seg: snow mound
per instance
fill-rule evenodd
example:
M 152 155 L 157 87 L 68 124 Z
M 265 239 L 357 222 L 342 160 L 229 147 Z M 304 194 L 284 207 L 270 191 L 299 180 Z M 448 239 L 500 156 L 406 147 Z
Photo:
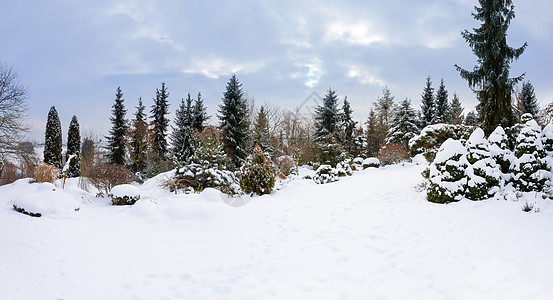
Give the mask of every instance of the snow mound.
M 80 206 L 79 201 L 75 199 L 72 193 L 68 193 L 58 188 L 54 185 L 50 183 L 36 183 L 30 184 L 24 189 L 21 189 L 12 202 L 14 208 L 20 212 L 35 216 L 39 216 L 65 214 L 71 213 L 79 210 Z
M 111 194 L 115 197 L 122 197 L 126 196 L 131 197 L 135 197 L 140 196 L 140 190 L 136 187 L 132 185 L 128 184 L 121 184 L 123 185 L 118 185 L 112 188 L 111 190 Z

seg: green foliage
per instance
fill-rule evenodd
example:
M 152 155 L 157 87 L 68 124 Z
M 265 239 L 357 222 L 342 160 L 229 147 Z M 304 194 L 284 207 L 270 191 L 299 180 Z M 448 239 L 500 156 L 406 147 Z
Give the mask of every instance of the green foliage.
M 433 121 L 435 123 L 451 123 L 448 117 L 449 115 L 450 106 L 448 102 L 448 93 L 445 87 L 444 81 L 442 78 L 440 85 L 436 92 L 436 96 L 435 111 Z
M 169 124 L 169 119 L 166 117 L 169 113 L 169 104 L 168 99 L 169 95 L 163 81 L 161 84 L 161 89 L 156 89 L 156 98 L 154 98 L 154 104 L 152 105 L 151 114 L 153 120 L 152 124 L 153 126 L 152 130 L 153 140 L 152 150 L 157 154 L 161 161 L 165 160 L 166 155 L 168 151 L 167 142 L 166 137 Z
M 314 182 L 318 184 L 324 184 L 334 182 L 339 180 L 339 175 L 338 170 L 329 165 L 323 164 L 317 169 L 315 174 L 313 178 Z
M 335 167 L 338 163 L 343 161 L 347 158 L 347 154 L 342 145 L 338 141 L 335 134 L 329 134 L 324 136 L 316 143 L 317 149 L 317 162 L 321 165 L 326 164 Z
M 421 109 L 422 117 L 422 122 L 424 126 L 432 124 L 434 120 L 435 107 L 434 96 L 434 90 L 432 86 L 431 76 L 428 76 L 426 80 L 426 85 L 424 89 L 423 89 Z
M 45 138 L 44 158 L 44 162 L 52 165 L 61 170 L 62 164 L 62 136 L 61 123 L 57 112 L 55 106 L 52 106 L 49 111 L 46 125 Z
M 440 147 L 435 161 L 430 165 L 428 173 L 429 179 L 429 184 L 427 190 L 427 201 L 435 203 L 446 203 L 459 201 L 465 191 L 467 180 L 465 173 L 465 169 L 470 165 L 466 159 L 466 151 L 458 141 L 450 139 Z M 448 152 L 448 145 L 452 145 L 462 151 Z
M 254 148 L 253 152 L 245 161 L 241 168 L 240 181 L 240 186 L 243 191 L 248 194 L 253 193 L 260 195 L 271 193 L 275 183 L 275 171 L 270 161 L 264 154 L 262 149 L 258 144 Z
M 109 161 L 113 164 L 124 165 L 126 152 L 125 138 L 127 129 L 127 121 L 125 118 L 126 111 L 124 104 L 123 94 L 119 86 L 116 91 L 116 97 L 115 102 L 112 107 L 112 115 L 109 120 L 112 124 L 112 128 L 109 132 L 109 136 L 106 137 L 108 144 L 107 148 Z
M 481 200 L 493 197 L 499 184 L 499 170 L 495 162 L 491 159 L 488 141 L 485 139 L 483 129 L 477 128 L 471 135 L 466 145 L 467 151 L 467 159 L 471 166 L 466 170 L 468 181 L 465 197 L 472 200 Z
M 139 97 L 139 102 L 136 108 L 135 116 L 132 122 L 132 126 L 130 132 L 131 137 L 130 146 L 130 151 L 131 167 L 132 171 L 137 172 L 144 172 L 147 166 L 147 154 L 150 150 L 148 146 L 148 125 L 146 121 L 146 116 L 144 112 L 145 107 L 142 103 L 142 99 Z
M 337 133 L 340 117 L 338 106 L 338 97 L 335 90 L 329 89 L 322 100 L 322 104 L 315 108 L 314 116 L 315 128 L 315 142 L 320 141 L 330 134 L 335 134 Z
M 461 103 L 456 93 L 455 94 L 454 92 L 453 97 L 451 104 L 451 108 L 449 112 L 449 120 L 451 124 L 459 125 L 463 123 L 464 119 L 465 119 L 463 113 L 464 108 L 463 108 Z
M 475 128 L 474 126 L 443 124 L 437 124 L 435 125 L 430 125 L 424 128 L 419 135 L 413 138 L 409 141 L 410 153 L 412 157 L 419 154 L 423 154 L 424 156 L 429 162 L 433 161 L 438 149 L 446 140 L 450 138 L 458 140 L 467 140 Z
M 391 127 L 388 133 L 388 137 L 386 139 L 386 143 L 397 143 L 402 145 L 404 149 L 408 149 L 409 145 L 408 144 L 409 140 L 414 137 L 420 132 L 420 128 L 418 126 L 417 114 L 411 105 L 411 101 L 408 99 L 404 99 L 400 104 L 396 111 L 395 115 L 391 124 Z
M 70 161 L 68 170 L 67 175 L 69 177 L 76 177 L 80 176 L 81 171 L 80 148 L 80 127 L 76 116 L 73 116 L 68 130 L 67 153 L 67 157 L 70 157 L 72 155 L 76 155 L 76 158 Z
M 175 125 L 171 134 L 172 151 L 173 159 L 176 165 L 181 166 L 189 161 L 190 158 L 193 154 L 194 142 L 192 134 L 193 115 L 192 100 L 189 92 L 186 102 L 186 104 L 183 98 L 179 107 L 176 112 L 176 116 L 174 121 Z

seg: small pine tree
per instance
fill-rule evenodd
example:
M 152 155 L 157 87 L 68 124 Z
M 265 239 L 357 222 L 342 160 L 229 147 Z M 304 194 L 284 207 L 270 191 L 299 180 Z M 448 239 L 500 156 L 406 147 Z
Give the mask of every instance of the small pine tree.
M 255 145 L 259 145 L 262 149 L 265 155 L 270 155 L 274 152 L 274 148 L 270 145 L 269 126 L 269 121 L 267 113 L 265 106 L 261 106 L 254 121 L 254 124 L 252 132 L 252 139 L 254 143 L 254 147 L 252 147 L 252 152 Z
M 61 123 L 57 112 L 55 106 L 52 106 L 49 111 L 46 126 L 45 139 L 44 158 L 44 162 L 48 164 L 52 165 L 59 169 L 63 168 L 62 167 L 62 134 Z
M 434 90 L 432 86 L 431 76 L 428 76 L 426 80 L 426 85 L 423 91 L 422 97 L 421 101 L 422 101 L 421 107 L 422 121 L 424 127 L 433 123 L 435 111 Z
M 314 116 L 315 122 L 315 141 L 320 141 L 326 136 L 330 134 L 334 134 L 338 131 L 339 120 L 340 116 L 338 108 L 338 97 L 335 90 L 329 89 L 322 100 L 322 104 L 315 108 Z
M 385 135 L 388 131 L 393 117 L 394 108 L 395 110 L 394 96 L 392 96 L 389 88 L 385 87 L 382 91 L 382 96 L 377 99 L 375 105 L 375 110 L 379 119 L 381 120 L 381 124 L 385 127 Z
M 185 163 L 188 162 L 194 151 L 194 145 L 192 135 L 192 127 L 191 103 L 190 94 L 188 94 L 187 100 L 182 99 L 179 107 L 176 112 L 175 120 L 174 121 L 175 125 L 170 137 L 172 145 L 172 152 L 173 158 L 177 166 L 181 166 Z
M 67 149 L 67 157 L 71 157 L 71 155 L 75 155 L 75 158 L 70 161 L 68 170 L 67 175 L 69 177 L 76 177 L 80 176 L 81 170 L 81 166 L 80 149 L 81 145 L 80 130 L 80 126 L 76 116 L 73 116 L 69 126 L 68 132 Z
M 240 182 L 240 186 L 243 191 L 248 194 L 253 193 L 260 195 L 271 193 L 275 182 L 275 171 L 270 161 L 263 153 L 262 148 L 258 145 L 256 145 L 251 155 L 247 157 L 241 169 Z
M 335 134 L 328 134 L 322 138 L 316 143 L 317 149 L 317 162 L 321 165 L 329 165 L 334 168 L 343 161 L 347 159 L 347 154 L 345 150 L 339 142 Z
M 451 124 L 459 125 L 462 124 L 465 118 L 463 114 L 464 109 L 456 93 L 455 94 L 454 92 L 453 97 L 451 104 L 451 108 L 449 112 L 449 119 Z
M 161 84 L 161 89 L 156 89 L 156 98 L 154 98 L 154 104 L 152 105 L 151 114 L 153 120 L 152 123 L 153 129 L 152 127 L 153 143 L 152 148 L 155 153 L 161 161 L 165 160 L 168 150 L 166 137 L 169 124 L 169 119 L 166 117 L 169 113 L 169 105 L 168 100 L 169 94 L 166 87 L 164 81 Z
M 235 74 L 233 74 L 228 83 L 222 99 L 223 103 L 219 106 L 218 115 L 220 126 L 223 132 L 224 140 L 223 138 L 225 152 L 234 168 L 238 168 L 246 156 L 245 150 L 247 146 L 246 144 L 249 137 L 249 119 L 247 103 L 241 88 L 242 86 L 239 82 Z
M 450 120 L 448 120 L 449 111 L 450 109 L 448 101 L 448 92 L 445 87 L 444 81 L 442 78 L 440 84 L 436 92 L 435 103 L 435 112 L 434 116 L 433 123 L 450 123 Z
M 466 146 L 468 152 L 467 155 L 467 159 L 471 166 L 466 171 L 468 179 L 465 196 L 469 199 L 474 200 L 483 200 L 492 197 L 497 192 L 500 175 L 495 161 L 491 159 L 488 141 L 485 139 L 483 130 L 480 128 L 476 128 L 468 139 Z
M 382 125 L 379 121 L 375 112 L 372 108 L 369 113 L 368 120 L 365 122 L 366 126 L 366 157 L 376 157 L 377 154 L 380 147 L 384 142 L 385 137 L 384 132 L 382 129 Z
M 407 98 L 403 101 L 402 101 L 396 111 L 390 130 L 386 139 L 386 143 L 398 143 L 402 145 L 405 150 L 408 150 L 408 143 L 410 139 L 417 135 L 421 131 L 417 124 L 417 115 L 415 111 L 411 105 L 411 101 Z
M 112 124 L 112 128 L 109 132 L 110 135 L 106 137 L 108 144 L 107 148 L 108 152 L 108 157 L 111 164 L 124 165 L 126 152 L 125 138 L 127 129 L 127 121 L 125 118 L 126 111 L 124 104 L 123 94 L 119 86 L 116 91 L 116 97 L 115 102 L 112 107 L 112 116 L 110 120 Z
M 522 191 L 527 192 L 534 191 L 541 192 L 550 176 L 545 159 L 546 155 L 542 142 L 540 127 L 535 120 L 530 120 L 523 125 L 516 139 L 515 153 L 516 159 L 512 165 L 513 181 L 514 187 Z
M 139 101 L 132 122 L 130 149 L 130 157 L 132 162 L 131 169 L 135 172 L 144 172 L 147 166 L 147 158 L 146 160 L 148 149 L 148 125 L 146 121 L 146 116 L 144 112 L 145 108 L 142 102 L 142 97 L 137 100 Z
M 467 151 L 460 141 L 451 139 L 447 139 L 440 147 L 433 162 L 428 169 L 429 185 L 427 191 L 427 201 L 437 203 L 446 203 L 458 201 L 462 198 L 466 188 L 467 182 L 465 171 L 469 166 L 467 159 Z
M 465 125 L 472 126 L 478 126 L 480 125 L 480 121 L 479 117 L 477 113 L 473 111 L 470 111 L 465 118 L 464 123 Z
M 504 130 L 501 126 L 498 126 L 490 135 L 488 138 L 490 152 L 490 156 L 495 162 L 499 167 L 501 171 L 504 175 L 503 177 L 508 176 L 510 167 L 514 159 L 514 155 L 509 147 L 509 142 L 508 137 Z
M 205 126 L 205 123 L 209 120 L 210 116 L 207 115 L 206 108 L 203 103 L 203 101 L 201 97 L 201 93 L 198 93 L 197 99 L 195 99 L 193 110 L 193 126 L 194 130 L 198 131 L 202 131 Z
M 535 94 L 533 85 L 529 81 L 523 82 L 522 88 L 520 94 L 522 99 L 523 109 L 524 109 L 523 113 L 530 113 L 536 121 L 539 116 L 540 111 L 538 102 Z
M 350 154 L 354 154 L 355 144 L 355 131 L 357 122 L 353 121 L 352 116 L 353 112 L 351 108 L 350 104 L 346 96 L 343 103 L 342 110 L 343 113 L 341 123 L 342 123 L 343 133 L 344 134 L 343 143 L 345 150 Z

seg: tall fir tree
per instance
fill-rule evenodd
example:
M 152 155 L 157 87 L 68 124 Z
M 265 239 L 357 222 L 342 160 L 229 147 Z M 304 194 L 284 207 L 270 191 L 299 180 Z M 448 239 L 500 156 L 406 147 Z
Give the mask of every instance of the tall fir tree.
M 153 143 L 152 148 L 156 155 L 162 160 L 166 160 L 166 155 L 168 151 L 168 145 L 166 137 L 169 124 L 169 120 L 167 116 L 169 113 L 169 104 L 168 100 L 169 94 L 166 87 L 164 81 L 161 84 L 161 89 L 156 89 L 156 98 L 154 98 L 154 103 L 151 110 L 152 124 Z
M 374 109 L 370 109 L 368 120 L 365 122 L 366 128 L 366 140 L 367 144 L 366 147 L 365 156 L 370 157 L 374 157 L 377 155 L 378 151 L 383 143 L 386 136 L 386 132 L 384 126 L 379 119 Z
M 350 104 L 346 96 L 343 103 L 342 110 L 342 120 L 341 120 L 344 137 L 343 139 L 344 147 L 347 152 L 351 154 L 354 152 L 355 144 L 354 142 L 355 138 L 355 131 L 357 122 L 354 121 L 352 116 L 353 112 Z
M 523 82 L 522 88 L 520 94 L 521 95 L 524 113 L 530 113 L 535 120 L 537 120 L 539 116 L 540 111 L 539 106 L 537 99 L 535 95 L 534 88 L 530 81 Z
M 417 115 L 416 111 L 412 108 L 410 99 L 404 99 L 400 104 L 396 111 L 394 118 L 392 122 L 390 130 L 386 139 L 386 142 L 393 143 L 398 143 L 402 145 L 405 150 L 409 150 L 408 145 L 409 140 L 420 132 L 420 128 L 418 126 Z
M 444 79 L 441 79 L 440 85 L 437 90 L 435 100 L 436 100 L 435 109 L 434 119 L 434 123 L 450 123 L 449 117 L 449 113 L 450 107 L 448 100 L 448 92 L 445 87 Z
M 316 107 L 314 112 L 315 130 L 315 141 L 320 141 L 325 137 L 329 135 L 333 135 L 337 134 L 340 117 L 338 106 L 338 97 L 335 90 L 329 89 L 322 100 L 322 104 Z
M 220 123 L 220 127 L 223 132 L 224 149 L 233 166 L 238 169 L 247 155 L 246 150 L 249 134 L 249 119 L 247 103 L 241 88 L 242 86 L 239 82 L 235 74 L 233 74 L 226 86 L 226 90 L 222 99 L 223 103 L 219 105 L 218 116 Z
M 175 125 L 171 134 L 170 138 L 172 146 L 172 153 L 173 159 L 178 167 L 189 161 L 194 152 L 194 146 L 192 134 L 192 101 L 189 93 L 187 100 L 182 99 L 179 107 L 176 112 L 175 120 L 174 121 Z
M 470 111 L 466 116 L 464 122 L 465 125 L 474 126 L 479 126 L 481 123 L 480 119 L 477 112 L 473 111 Z
M 108 143 L 107 147 L 109 160 L 111 164 L 125 165 L 126 147 L 125 140 L 127 129 L 127 120 L 125 119 L 126 111 L 124 105 L 123 92 L 119 86 L 116 91 L 116 95 L 115 102 L 112 107 L 112 115 L 109 120 L 112 124 L 112 128 L 109 132 L 109 136 L 106 137 Z
M 62 132 L 61 123 L 55 106 L 52 106 L 49 111 L 46 126 L 45 137 L 44 160 L 45 163 L 50 164 L 60 169 L 62 168 Z
M 274 152 L 274 148 L 271 145 L 270 141 L 269 124 L 269 120 L 266 107 L 265 106 L 261 106 L 258 112 L 254 121 L 252 133 L 252 146 L 248 152 L 252 152 L 257 143 L 262 149 L 265 155 L 270 155 Z
M 146 168 L 147 164 L 148 138 L 148 125 L 146 121 L 145 109 L 146 109 L 142 102 L 141 96 L 138 100 L 138 105 L 132 121 L 130 149 L 131 168 L 133 172 L 144 172 Z
M 67 175 L 69 177 L 76 177 L 80 176 L 81 172 L 81 162 L 80 149 L 81 145 L 80 128 L 77 117 L 73 116 L 69 126 L 68 132 L 67 149 L 67 158 L 71 157 L 72 154 L 76 156 L 70 161 L 68 170 Z
M 430 125 L 434 122 L 435 108 L 434 93 L 434 89 L 432 85 L 431 77 L 429 75 L 426 80 L 426 85 L 424 89 L 423 89 L 421 109 L 422 117 L 422 122 L 424 126 Z
M 451 104 L 451 108 L 449 114 L 450 123 L 458 125 L 463 123 L 464 119 L 463 111 L 464 109 L 456 93 L 455 94 L 454 92 L 453 97 Z
M 475 19 L 482 22 L 479 28 L 475 28 L 473 33 L 465 30 L 462 35 L 467 42 L 478 59 L 477 64 L 472 71 L 464 69 L 455 64 L 456 69 L 460 72 L 461 77 L 467 80 L 469 85 L 477 95 L 479 102 L 477 107 L 482 123 L 482 128 L 487 136 L 499 125 L 505 128 L 513 126 L 516 122 L 511 103 L 511 95 L 513 86 L 523 79 L 524 74 L 514 78 L 509 78 L 510 64 L 521 56 L 527 46 L 526 42 L 517 50 L 507 45 L 507 30 L 511 21 L 515 16 L 512 0 L 497 1 L 493 0 L 479 0 L 479 6 L 474 7 L 476 11 L 472 14 Z
M 388 130 L 390 125 L 393 118 L 393 114 L 395 106 L 394 99 L 389 88 L 385 87 L 382 91 L 382 96 L 377 99 L 375 105 L 375 109 L 378 116 L 381 120 L 381 123 L 386 127 L 386 131 Z
M 193 126 L 194 130 L 198 131 L 202 131 L 205 126 L 205 123 L 209 120 L 210 116 L 207 115 L 207 110 L 203 103 L 203 99 L 201 97 L 201 93 L 198 93 L 197 100 L 196 98 L 194 103 L 193 110 Z

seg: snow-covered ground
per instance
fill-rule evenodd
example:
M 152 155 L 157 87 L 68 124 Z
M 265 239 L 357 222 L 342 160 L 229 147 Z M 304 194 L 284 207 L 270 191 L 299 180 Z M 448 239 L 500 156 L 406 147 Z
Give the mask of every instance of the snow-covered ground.
M 54 210 L 38 219 L 14 211 L 12 205 L 22 195 L 37 194 L 50 186 L 40 188 L 21 181 L 0 188 L 0 299 L 263 299 L 267 298 L 290 299 L 553 299 L 553 202 L 538 199 L 539 213 L 524 213 L 521 202 L 491 200 L 478 202 L 464 201 L 446 205 L 427 203 L 424 193 L 416 192 L 415 186 L 422 181 L 422 165 L 408 164 L 361 171 L 334 183 L 319 186 L 310 180 L 292 180 L 270 196 L 254 197 L 244 206 L 232 207 L 226 204 L 217 191 L 209 189 L 198 195 L 176 195 L 161 191 L 153 181 L 141 186 L 142 199 L 133 206 L 115 207 L 108 199 L 96 198 L 70 187 L 63 193 L 71 195 L 80 205 L 79 210 Z M 56 191 L 48 191 L 44 201 L 50 200 Z

